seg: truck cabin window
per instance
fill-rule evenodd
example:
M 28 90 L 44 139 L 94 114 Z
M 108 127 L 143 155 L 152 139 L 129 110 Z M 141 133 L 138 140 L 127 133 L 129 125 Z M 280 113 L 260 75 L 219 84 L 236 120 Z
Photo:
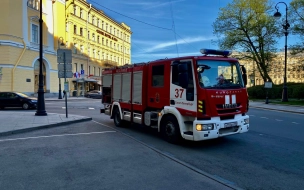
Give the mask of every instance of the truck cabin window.
M 155 65 L 157 66 L 152 66 L 152 86 L 155 87 L 163 87 L 164 85 L 164 65 Z
M 199 86 L 202 88 L 222 89 L 225 88 L 232 88 L 236 89 L 245 87 L 242 79 L 242 72 L 241 72 L 239 64 L 235 62 L 222 61 L 210 60 L 198 60 L 197 63 L 197 73 L 199 82 Z

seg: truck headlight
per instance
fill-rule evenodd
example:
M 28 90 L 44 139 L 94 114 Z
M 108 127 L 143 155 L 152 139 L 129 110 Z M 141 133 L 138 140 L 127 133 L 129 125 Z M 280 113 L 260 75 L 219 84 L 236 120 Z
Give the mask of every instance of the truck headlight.
M 245 119 L 244 120 L 244 125 L 249 124 L 249 118 Z
M 196 124 L 196 130 L 199 131 L 204 131 L 213 130 L 214 129 L 214 125 L 212 124 Z

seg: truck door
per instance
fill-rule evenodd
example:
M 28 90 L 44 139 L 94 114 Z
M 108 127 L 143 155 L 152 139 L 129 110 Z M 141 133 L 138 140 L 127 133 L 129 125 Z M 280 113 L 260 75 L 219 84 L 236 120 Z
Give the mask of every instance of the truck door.
M 174 61 L 171 63 L 170 96 L 170 104 L 172 107 L 176 107 L 182 115 L 187 116 L 191 116 L 196 117 L 197 104 L 195 100 L 197 99 L 196 96 L 196 90 L 197 92 L 193 68 L 193 64 L 192 60 L 180 60 L 178 61 Z

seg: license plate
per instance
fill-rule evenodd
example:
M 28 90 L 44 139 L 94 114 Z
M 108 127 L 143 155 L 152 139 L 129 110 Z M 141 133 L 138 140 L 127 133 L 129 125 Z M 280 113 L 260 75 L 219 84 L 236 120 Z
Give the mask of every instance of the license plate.
M 225 123 L 224 126 L 226 128 L 230 127 L 234 127 L 237 126 L 237 122 L 228 122 L 230 123 Z

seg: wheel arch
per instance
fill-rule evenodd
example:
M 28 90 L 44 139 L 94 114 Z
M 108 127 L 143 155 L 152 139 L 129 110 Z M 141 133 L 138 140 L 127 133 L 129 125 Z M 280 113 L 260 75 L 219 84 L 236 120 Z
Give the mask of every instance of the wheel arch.
M 113 119 L 113 113 L 114 109 L 118 108 L 117 109 L 119 110 L 120 114 L 121 121 L 123 119 L 122 115 L 122 111 L 119 103 L 117 102 L 113 102 L 111 112 L 111 119 Z
M 162 131 L 161 130 L 162 125 L 164 121 L 165 121 L 168 116 L 173 116 L 176 120 L 179 126 L 180 131 L 182 138 L 183 136 L 183 132 L 185 129 L 184 120 L 182 116 L 178 110 L 174 107 L 164 107 L 164 108 L 161 113 L 162 113 L 162 115 L 159 119 L 158 124 L 158 132 Z

